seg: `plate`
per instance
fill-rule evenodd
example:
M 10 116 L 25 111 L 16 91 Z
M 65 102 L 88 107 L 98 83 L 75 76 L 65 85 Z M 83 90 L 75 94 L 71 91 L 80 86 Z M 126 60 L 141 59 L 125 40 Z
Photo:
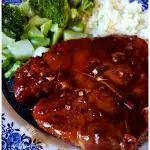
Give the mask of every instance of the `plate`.
M 13 149 L 17 148 L 17 150 L 81 150 L 80 148 L 74 147 L 71 145 L 60 140 L 53 136 L 47 134 L 41 131 L 30 124 L 21 117 L 11 106 L 6 99 L 4 95 L 2 95 L 2 116 L 1 114 L 2 122 L 2 150 L 15 150 Z M 148 150 L 148 143 L 146 142 L 143 146 L 138 149 L 140 150 Z
M 32 117 L 31 111 L 26 105 L 20 104 L 17 102 L 15 100 L 12 89 L 13 84 L 13 80 L 11 79 L 6 81 L 3 77 L 2 82 L 3 80 L 2 86 L 3 90 L 2 101 L 2 116 L 1 114 L 2 122 L 2 150 L 16 150 L 14 149 L 21 150 L 80 150 L 80 149 L 71 145 L 60 140 L 55 137 L 45 133 L 38 129 L 38 127 L 36 123 Z M 18 5 L 22 0 L 2 0 L 2 3 L 10 3 Z M 143 10 L 148 7 L 148 1 L 144 0 L 140 0 L 138 1 L 142 3 Z M 148 143 L 146 143 L 140 148 L 138 149 L 142 150 L 148 150 Z M 130 0 L 131 2 L 135 0 Z
M 15 148 L 17 148 L 16 150 L 80 150 L 80 149 L 62 141 L 63 140 L 60 140 L 55 137 L 45 133 L 36 128 L 23 119 L 20 115 L 17 114 L 11 106 L 6 99 L 4 95 L 2 95 L 2 116 L 1 114 L 2 122 L 2 150 L 15 150 Z

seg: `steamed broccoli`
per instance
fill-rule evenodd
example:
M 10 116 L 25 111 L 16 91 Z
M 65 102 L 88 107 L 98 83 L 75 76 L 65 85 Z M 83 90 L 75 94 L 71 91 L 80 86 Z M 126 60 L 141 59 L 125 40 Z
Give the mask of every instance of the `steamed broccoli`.
M 79 23 L 77 22 L 81 20 L 81 18 L 79 16 L 77 9 L 73 8 L 72 8 L 70 12 L 72 13 L 70 13 L 71 15 L 70 20 L 72 20 L 76 23 Z
M 5 58 L 2 62 L 2 68 L 4 72 L 5 72 L 11 68 L 13 63 L 15 62 L 15 60 L 12 55 L 8 50 L 9 49 L 3 49 L 2 52 L 2 56 Z
M 24 0 L 19 6 L 20 10 L 24 16 L 25 15 L 26 17 L 30 17 L 29 18 L 34 16 L 34 13 L 31 9 L 29 5 L 29 0 Z
M 81 19 L 78 13 L 77 9 L 73 8 L 72 8 L 70 12 L 69 25 L 68 25 L 70 29 L 70 26 L 77 24 L 81 22 Z
M 17 61 L 12 65 L 14 66 L 10 66 L 12 67 L 8 70 L 6 70 L 8 71 L 4 73 L 4 77 L 7 78 L 5 79 L 13 77 L 18 69 L 23 65 L 23 62 L 19 61 Z
M 25 17 L 21 14 L 20 9 L 16 6 L 8 4 L 3 4 L 2 7 L 2 30 L 7 36 L 12 38 L 19 39 L 21 34 L 23 33 L 23 29 L 25 21 Z
M 80 4 L 82 0 L 69 0 L 70 6 L 74 8 L 75 8 Z
M 70 29 L 71 29 L 76 32 L 84 32 L 84 24 L 82 23 L 77 23 L 79 24 L 75 24 L 71 26 L 70 25 Z
M 84 12 L 90 8 L 93 8 L 94 4 L 93 0 L 82 0 L 81 4 L 78 9 L 80 12 Z
M 68 28 L 74 31 L 79 32 L 83 32 L 84 30 L 84 25 L 83 25 L 80 17 L 78 13 L 77 9 L 73 8 L 71 10 L 71 15 L 70 16 Z
M 51 20 L 52 20 L 53 23 L 57 23 L 60 27 L 65 27 L 67 25 L 69 17 L 69 13 L 70 9 L 69 7 L 68 0 L 47 0 L 49 1 L 45 0 L 29 0 L 29 4 L 32 9 L 33 9 L 36 14 L 42 17 L 47 18 Z
M 3 60 L 2 65 L 2 69 L 5 73 L 6 72 L 11 68 L 13 63 L 15 62 L 15 59 L 12 57 L 8 58 L 7 58 Z
M 65 30 L 64 33 L 64 41 L 76 39 L 86 38 L 88 35 L 84 33 L 75 32 L 71 30 Z
M 4 77 L 7 78 L 12 78 L 10 77 L 14 76 L 15 72 L 21 67 L 21 64 L 22 66 L 24 62 L 23 61 L 19 61 L 15 59 L 8 49 L 3 49 L 2 51 L 2 55 L 4 58 L 2 61 L 2 69 L 4 73 Z

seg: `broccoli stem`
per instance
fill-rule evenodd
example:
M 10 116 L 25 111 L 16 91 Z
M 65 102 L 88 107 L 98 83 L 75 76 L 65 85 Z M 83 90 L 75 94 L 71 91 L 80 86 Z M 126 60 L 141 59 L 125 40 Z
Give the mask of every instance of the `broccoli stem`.
M 34 16 L 29 20 L 29 24 L 31 27 L 34 26 L 40 26 L 44 23 L 50 20 L 46 18 L 42 18 L 37 15 L 35 16 Z
M 8 49 L 3 49 L 2 51 L 2 55 L 6 57 L 7 58 L 11 58 L 12 56 L 12 55 Z
M 34 16 L 35 15 L 33 11 L 31 9 L 29 5 L 29 1 L 27 0 L 25 1 L 23 1 L 19 6 L 21 13 L 25 16 L 29 17 L 29 18 Z
M 55 32 L 54 32 L 52 40 L 52 45 L 56 44 L 59 40 L 63 34 L 63 29 L 61 28 L 57 28 L 59 29 Z
M 6 48 L 8 44 L 15 42 L 15 39 L 13 39 L 9 37 L 5 34 L 2 32 L 2 48 Z
M 42 24 L 41 28 L 40 26 L 42 34 L 46 37 L 52 25 L 52 20 L 47 21 L 46 23 Z
M 89 9 L 92 8 L 93 8 L 94 5 L 93 0 L 82 0 L 81 4 L 78 9 L 79 12 L 84 12 Z
M 33 27 L 29 30 L 28 35 L 30 38 L 36 38 L 38 37 L 39 38 L 44 38 L 44 36 L 41 32 L 37 27 Z
M 79 17 L 79 15 L 77 9 L 73 8 L 71 10 L 71 19 L 75 19 L 75 18 Z
M 38 38 L 32 38 L 31 41 L 32 45 L 33 43 L 34 48 L 36 48 L 42 46 L 50 46 L 50 39 L 48 38 L 40 38 L 36 37 Z
M 69 30 L 65 30 L 64 33 L 64 38 L 65 42 L 67 40 L 77 39 L 86 38 L 87 36 L 87 34 L 83 33 L 76 32 Z
M 20 61 L 15 61 L 17 62 L 13 64 L 12 68 L 9 69 L 4 75 L 4 76 L 6 79 L 9 78 L 13 77 L 16 71 L 20 68 L 23 63 Z
M 80 23 L 76 24 L 75 24 L 70 27 L 73 31 L 78 32 L 83 32 L 84 30 L 84 24 Z

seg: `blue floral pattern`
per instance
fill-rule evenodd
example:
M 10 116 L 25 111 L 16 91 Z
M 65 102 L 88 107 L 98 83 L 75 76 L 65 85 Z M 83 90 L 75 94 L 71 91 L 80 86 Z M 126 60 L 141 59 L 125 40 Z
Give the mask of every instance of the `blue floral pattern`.
M 32 140 L 29 136 L 26 136 L 26 134 L 22 134 L 20 133 L 20 129 L 16 129 L 14 126 L 14 122 L 8 123 L 6 122 L 5 113 L 3 113 L 2 116 L 2 150 L 42 150 L 43 148 L 40 144 L 42 143 L 36 139 Z
M 21 0 L 2 0 L 2 3 L 8 3 L 18 5 L 23 1 Z
M 142 10 L 144 11 L 148 9 L 148 2 L 150 1 L 146 0 L 129 0 L 130 4 L 131 3 L 135 1 L 138 1 L 138 3 L 142 4 Z
M 142 10 L 144 11 L 148 9 L 148 0 L 129 0 L 130 3 L 135 1 L 139 1 L 137 2 L 142 4 Z M 19 5 L 17 4 L 21 3 L 22 0 L 2 0 L 2 3 L 9 3 Z
M 21 134 L 20 129 L 16 129 L 14 126 L 14 122 L 8 123 L 6 123 L 6 120 L 4 112 L 2 115 L 2 146 L 2 150 L 41 150 L 44 148 L 41 146 L 41 142 L 40 142 L 35 139 L 33 140 L 29 137 L 25 135 L 27 134 Z M 148 9 L 148 0 L 129 0 L 130 3 L 137 1 L 142 4 L 142 10 L 144 11 Z M 18 5 L 23 1 L 21 0 L 2 0 L 2 3 L 9 3 L 13 4 Z M 7 83 L 10 85 L 12 85 L 12 82 Z M 9 89 L 10 92 L 12 92 L 12 89 Z

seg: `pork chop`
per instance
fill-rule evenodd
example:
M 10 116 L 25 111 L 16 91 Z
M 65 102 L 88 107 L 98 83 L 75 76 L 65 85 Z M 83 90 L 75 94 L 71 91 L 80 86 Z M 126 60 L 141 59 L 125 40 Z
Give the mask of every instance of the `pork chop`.
M 47 132 L 56 136 L 66 141 L 70 141 L 74 145 L 79 146 L 83 149 L 88 150 L 96 150 L 100 149 L 111 150 L 119 150 L 123 149 L 128 150 L 133 149 L 144 130 L 147 129 L 147 120 L 145 120 L 147 113 L 142 113 L 148 105 L 148 49 L 147 42 L 134 36 L 117 36 L 115 35 L 102 38 L 89 39 L 89 38 L 77 40 L 65 41 L 62 42 L 53 46 L 49 52 L 44 53 L 42 57 L 31 58 L 16 74 L 15 78 L 14 91 L 16 100 L 23 103 L 29 103 L 37 101 L 39 102 L 33 107 L 33 116 L 39 127 Z M 46 92 L 46 97 L 41 94 Z

